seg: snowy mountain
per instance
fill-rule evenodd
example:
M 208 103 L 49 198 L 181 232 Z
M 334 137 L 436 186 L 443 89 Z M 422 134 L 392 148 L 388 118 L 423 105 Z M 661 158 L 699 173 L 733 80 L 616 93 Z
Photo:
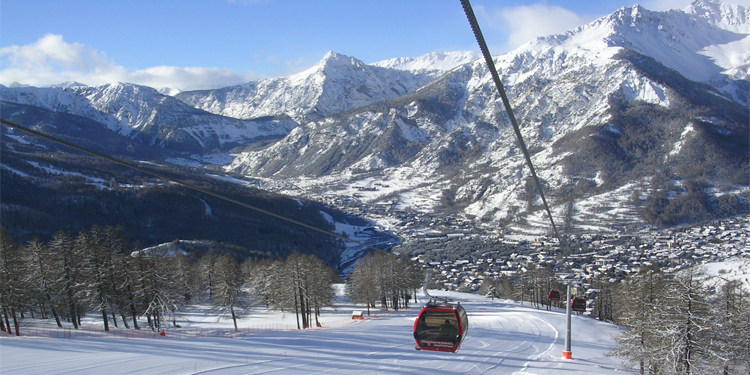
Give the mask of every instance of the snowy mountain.
M 175 96 L 186 103 L 209 112 L 237 118 L 247 119 L 284 114 L 299 122 L 303 122 L 346 111 L 377 102 L 393 99 L 412 92 L 428 82 L 433 78 L 431 74 L 422 74 L 367 65 L 359 60 L 330 51 L 321 61 L 306 71 L 287 77 L 251 82 L 242 85 L 215 90 L 183 92 Z
M 453 69 L 459 66 L 482 58 L 480 53 L 472 51 L 460 51 L 454 52 L 430 53 L 426 55 L 415 58 L 393 58 L 373 63 L 371 65 L 385 68 L 417 72 L 430 73 L 437 75 Z
M 232 161 L 225 170 L 258 179 L 260 187 L 312 199 L 343 200 L 378 209 L 369 214 L 386 227 L 410 220 L 394 220 L 394 211 L 445 218 L 459 216 L 485 231 L 510 230 L 540 234 L 551 230 L 505 112 L 484 61 L 472 52 L 436 53 L 416 58 L 397 58 L 370 64 L 331 51 L 316 66 L 295 75 L 213 90 L 181 92 L 172 97 L 142 86 L 116 84 L 93 87 L 71 84 L 52 88 L 0 87 L 3 101 L 47 111 L 64 112 L 99 122 L 114 132 L 166 150 L 222 153 Z M 655 13 L 639 6 L 625 8 L 565 33 L 536 39 L 507 54 L 494 57 L 557 222 L 565 232 L 608 230 L 644 224 L 676 224 L 748 211 L 749 110 L 750 14 L 748 8 L 707 1 L 695 1 L 689 9 Z M 3 110 L 3 119 L 15 115 Z
M 244 144 L 260 138 L 281 137 L 298 125 L 286 116 L 251 120 L 244 120 L 215 115 L 192 107 L 169 96 L 163 95 L 149 87 L 123 83 L 109 84 L 91 87 L 76 83 L 66 83 L 48 88 L 24 87 L 5 87 L 0 84 L 0 97 L 3 101 L 35 107 L 55 112 L 74 114 L 100 123 L 117 134 L 136 139 L 148 144 L 199 153 L 215 148 L 227 149 L 233 146 Z M 5 112 L 3 118 L 10 118 L 16 114 Z
M 495 59 L 536 165 L 550 194 L 555 215 L 568 229 L 642 222 L 642 204 L 651 204 L 656 192 L 669 191 L 675 196 L 688 191 L 682 184 L 699 183 L 722 194 L 747 190 L 747 170 L 747 82 L 733 78 L 747 73 L 747 59 L 731 66 L 718 66 L 706 55 L 713 47 L 747 39 L 748 35 L 722 28 L 731 23 L 737 31 L 747 27 L 747 9 L 697 1 L 689 11 L 652 12 L 638 6 L 625 9 L 564 34 L 541 38 Z M 386 203 L 430 213 L 458 213 L 492 223 L 514 221 L 529 227 L 548 228 L 547 220 L 540 212 L 536 194 L 499 99 L 483 61 L 473 61 L 400 98 L 302 124 L 282 140 L 265 149 L 241 154 L 229 167 L 230 171 L 293 181 L 307 192 L 354 194 L 367 203 Z M 708 152 L 710 161 L 694 159 L 700 154 Z M 745 50 L 730 54 L 724 46 L 724 55 L 740 56 Z M 664 161 L 673 165 L 664 169 Z

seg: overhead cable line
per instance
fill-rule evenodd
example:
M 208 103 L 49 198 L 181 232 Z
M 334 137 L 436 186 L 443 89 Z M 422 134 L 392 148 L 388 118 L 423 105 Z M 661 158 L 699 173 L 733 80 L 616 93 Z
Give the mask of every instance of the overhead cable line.
M 331 236 L 360 245 L 372 250 L 379 251 L 383 250 L 335 233 L 284 216 L 249 204 L 233 198 L 220 194 L 211 191 L 174 178 L 158 172 L 143 168 L 135 164 L 118 159 L 110 156 L 63 140 L 17 124 L 4 120 L 0 119 L 0 123 L 4 124 L 8 126 L 37 136 L 66 146 L 82 152 L 90 154 L 124 166 L 180 185 L 193 190 L 224 200 L 279 219 Z
M 560 246 L 564 245 L 554 222 L 552 214 L 543 192 L 542 187 L 534 167 L 528 150 L 523 139 L 519 126 L 514 115 L 513 111 L 494 63 L 472 8 L 469 0 L 460 0 L 463 8 L 489 70 L 496 86 L 500 94 L 507 113 L 509 115 L 512 126 L 537 188 Z

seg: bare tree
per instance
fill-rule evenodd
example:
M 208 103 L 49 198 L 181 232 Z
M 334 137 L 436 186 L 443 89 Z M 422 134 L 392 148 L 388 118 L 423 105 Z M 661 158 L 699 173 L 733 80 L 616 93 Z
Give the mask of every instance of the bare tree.
M 364 258 L 360 259 L 349 274 L 346 285 L 346 292 L 350 299 L 355 303 L 366 303 L 368 316 L 370 315 L 370 308 L 374 307 L 380 295 L 379 289 L 375 288 L 376 274 L 377 271 L 373 264 L 374 258 L 371 254 Z
M 55 277 L 53 270 L 54 265 L 52 263 L 53 258 L 47 246 L 41 242 L 38 238 L 33 238 L 26 246 L 24 252 L 25 259 L 24 262 L 27 268 L 28 285 L 32 288 L 31 293 L 39 300 L 40 308 L 43 318 L 46 317 L 46 310 L 49 308 L 53 316 L 58 327 L 62 328 L 62 324 L 57 310 L 57 306 L 60 302 L 59 294 L 53 292 L 54 288 L 53 281 Z
M 610 354 L 622 358 L 625 367 L 630 368 L 637 366 L 642 375 L 649 369 L 649 373 L 657 373 L 661 364 L 658 359 L 659 353 L 670 349 L 659 345 L 656 335 L 656 329 L 661 324 L 659 321 L 662 301 L 661 297 L 666 287 L 666 283 L 663 274 L 649 271 L 643 274 L 632 276 L 629 283 L 623 287 L 618 300 L 623 307 L 622 313 L 617 316 L 616 323 L 626 328 L 622 335 L 615 338 L 616 346 Z
M 416 289 L 422 285 L 424 276 L 415 262 L 403 255 L 399 256 L 387 253 L 378 253 L 367 257 L 357 264 L 349 276 L 348 293 L 353 300 L 368 303 L 368 314 L 370 306 L 374 306 L 376 301 L 380 301 L 383 308 L 393 307 L 396 311 L 401 307 L 408 307 L 408 303 Z
M 64 299 L 64 305 L 67 309 L 67 316 L 75 329 L 80 328 L 81 310 L 81 304 L 78 298 L 81 284 L 82 286 L 81 257 L 75 251 L 75 247 L 74 240 L 65 233 L 60 231 L 56 233 L 48 244 L 58 273 L 58 278 L 54 284 L 59 288 L 59 292 Z
M 715 286 L 716 292 L 711 300 L 710 322 L 711 326 L 711 332 L 707 342 L 707 351 L 709 362 L 713 367 L 708 369 L 726 375 L 739 372 L 741 368 L 750 369 L 750 314 L 750 293 L 743 287 L 743 283 L 739 280 L 728 280 L 718 279 L 718 285 Z
M 8 333 L 12 334 L 10 322 L 11 317 L 13 321 L 13 327 L 17 336 L 20 336 L 18 317 L 17 312 L 22 311 L 24 305 L 23 300 L 23 293 L 25 289 L 21 277 L 21 258 L 19 250 L 6 232 L 5 227 L 0 227 L 0 308 L 2 308 L 3 317 L 5 321 L 3 326 Z
M 244 279 L 239 266 L 235 258 L 230 255 L 224 254 L 217 258 L 214 265 L 213 278 L 213 310 L 223 316 L 228 313 L 232 318 L 235 330 L 238 330 L 237 319 L 242 317 L 249 308 L 246 294 L 243 289 L 244 283 Z

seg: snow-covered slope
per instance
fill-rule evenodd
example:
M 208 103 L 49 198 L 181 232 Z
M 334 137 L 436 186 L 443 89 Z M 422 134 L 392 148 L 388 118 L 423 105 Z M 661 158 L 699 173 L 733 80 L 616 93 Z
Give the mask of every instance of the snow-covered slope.
M 660 168 L 656 160 L 669 161 L 678 172 L 676 179 L 693 178 L 678 171 L 696 163 L 692 155 L 716 148 L 717 155 L 739 152 L 739 158 L 748 159 L 746 151 L 710 137 L 714 131 L 734 139 L 747 139 L 747 81 L 736 81 L 704 54 L 707 47 L 748 37 L 722 28 L 731 19 L 741 23 L 733 28 L 742 31 L 748 19 L 728 16 L 724 13 L 746 14 L 746 9 L 696 1 L 690 11 L 651 12 L 639 6 L 626 8 L 564 34 L 540 38 L 495 59 L 535 164 L 551 195 L 555 217 L 570 227 L 590 227 L 590 223 L 638 223 L 637 200 L 632 199 L 634 189 L 647 194 L 665 187 L 651 185 L 652 176 L 643 172 Z M 270 148 L 240 155 L 228 169 L 236 172 L 304 182 L 306 193 L 339 190 L 340 194 L 355 194 L 368 203 L 381 202 L 434 214 L 451 207 L 469 216 L 496 222 L 519 219 L 529 227 L 549 228 L 546 218 L 540 215 L 536 190 L 526 181 L 529 175 L 483 60 L 466 63 L 415 92 L 398 99 L 303 124 Z M 708 184 L 725 191 L 747 189 L 721 180 L 736 172 L 724 169 L 722 177 L 710 176 Z M 667 112 L 674 120 L 635 126 L 646 117 L 657 118 Z M 641 106 L 643 113 L 626 112 L 629 106 Z M 640 134 L 653 133 L 652 141 L 638 140 Z M 707 11 L 721 21 L 705 16 Z
M 8 338 L 0 339 L 0 361 L 3 365 L 3 374 L 55 373 L 160 374 L 239 374 L 264 373 L 287 374 L 426 374 L 509 374 L 529 373 L 541 375 L 564 374 L 622 374 L 623 370 L 618 359 L 604 356 L 614 345 L 613 337 L 620 333 L 615 326 L 582 316 L 572 316 L 572 346 L 573 360 L 562 360 L 566 328 L 564 310 L 543 311 L 505 301 L 495 301 L 469 294 L 448 293 L 450 298 L 460 302 L 467 310 L 470 327 L 460 351 L 454 354 L 416 351 L 412 335 L 413 323 L 418 311 L 376 312 L 377 318 L 344 325 L 337 328 L 286 332 L 269 330 L 287 325 L 294 326 L 294 315 L 269 312 L 264 309 L 256 309 L 240 322 L 240 328 L 265 326 L 265 331 L 237 337 L 175 338 L 169 328 L 165 336 L 146 339 L 96 338 L 67 339 L 62 346 L 60 339 L 36 338 L 31 340 Z M 177 320 L 183 331 L 204 328 L 206 332 L 219 326 L 231 337 L 231 320 L 190 314 Z M 362 306 L 341 305 L 336 311 L 324 310 L 320 316 L 325 326 L 334 314 L 336 321 L 351 322 L 352 310 L 363 310 Z M 433 291 L 437 296 L 447 293 Z
M 215 115 L 189 106 L 169 96 L 163 95 L 149 87 L 123 83 L 109 84 L 91 87 L 75 83 L 69 83 L 47 88 L 25 87 L 12 88 L 0 86 L 0 98 L 5 101 L 37 107 L 56 112 L 70 113 L 96 121 L 104 125 L 115 133 L 161 146 L 168 144 L 190 146 L 193 151 L 199 152 L 203 149 L 243 144 L 258 138 L 283 136 L 298 124 L 286 117 L 244 120 Z M 12 116 L 12 113 L 5 113 L 5 117 Z
M 371 65 L 385 68 L 430 73 L 437 75 L 453 69 L 459 66 L 481 58 L 481 54 L 473 51 L 458 51 L 454 52 L 431 53 L 415 58 L 393 58 L 373 63 Z
M 368 65 L 354 58 L 329 51 L 321 61 L 306 71 L 287 77 L 250 82 L 242 85 L 215 90 L 181 92 L 176 97 L 188 104 L 215 114 L 245 119 L 284 114 L 300 122 L 331 115 L 373 103 L 391 99 L 412 92 L 432 79 L 431 75 L 378 67 Z
M 182 92 L 172 98 L 143 87 L 121 84 L 91 88 L 73 84 L 50 89 L 1 88 L 2 99 L 75 114 L 99 121 L 122 135 L 145 134 L 153 144 L 167 145 L 164 140 L 190 141 L 203 150 L 219 146 L 245 146 L 226 170 L 266 179 L 263 187 L 313 198 L 358 198 L 360 203 L 437 215 L 456 215 L 497 228 L 506 224 L 544 232 L 550 229 L 510 124 L 486 66 L 475 53 L 435 53 L 416 58 L 391 59 L 369 65 L 350 57 L 331 52 L 309 70 L 292 76 L 252 82 L 216 90 Z M 610 229 L 625 225 L 696 219 L 695 215 L 735 211 L 747 202 L 748 146 L 748 77 L 750 26 L 747 8 L 708 0 L 699 0 L 683 11 L 653 12 L 639 6 L 625 8 L 565 33 L 540 38 L 494 58 L 557 221 L 570 230 Z M 275 138 L 259 146 L 242 144 L 258 137 Z M 667 207 L 688 198 L 697 205 Z M 698 189 L 706 198 L 696 199 Z

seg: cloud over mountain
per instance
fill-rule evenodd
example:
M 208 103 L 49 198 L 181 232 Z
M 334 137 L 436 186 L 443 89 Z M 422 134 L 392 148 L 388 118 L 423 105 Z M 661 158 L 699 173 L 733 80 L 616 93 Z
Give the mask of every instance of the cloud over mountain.
M 183 90 L 205 89 L 223 87 L 261 78 L 252 72 L 241 73 L 225 68 L 158 66 L 142 69 L 129 69 L 118 64 L 105 53 L 80 43 L 65 41 L 62 35 L 48 34 L 31 44 L 20 46 L 16 45 L 0 48 L 0 62 L 4 68 L 0 72 L 0 84 L 10 85 L 14 82 L 37 86 L 44 86 L 74 81 L 92 85 L 121 82 L 133 83 L 157 88 L 168 87 Z

